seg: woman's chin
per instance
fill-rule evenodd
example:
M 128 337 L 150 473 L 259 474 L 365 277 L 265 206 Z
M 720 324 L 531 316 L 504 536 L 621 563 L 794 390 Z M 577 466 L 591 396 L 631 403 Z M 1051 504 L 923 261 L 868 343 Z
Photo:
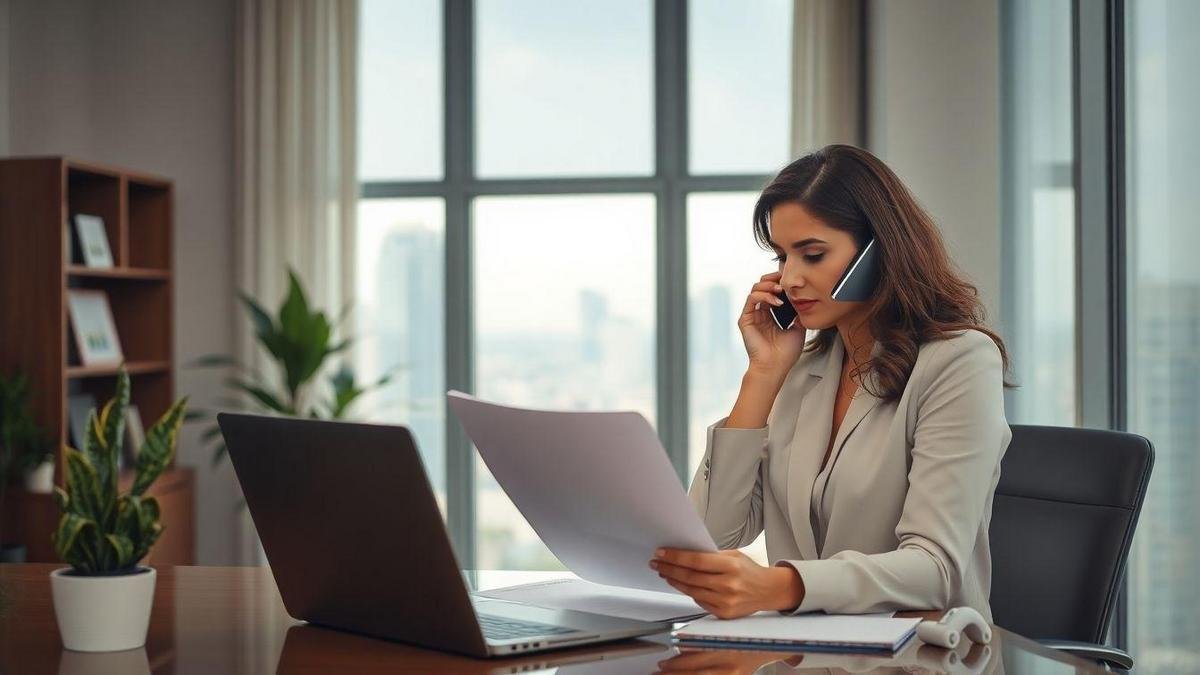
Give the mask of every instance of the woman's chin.
M 797 324 L 805 329 L 810 331 L 821 330 L 830 327 L 830 323 L 821 320 L 816 317 L 806 317 L 802 315 L 797 317 Z

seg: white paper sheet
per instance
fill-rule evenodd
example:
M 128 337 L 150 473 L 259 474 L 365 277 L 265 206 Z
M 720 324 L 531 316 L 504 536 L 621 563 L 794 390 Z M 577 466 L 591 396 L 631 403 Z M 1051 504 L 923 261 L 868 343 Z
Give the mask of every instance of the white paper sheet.
M 658 546 L 716 552 L 714 541 L 688 499 L 651 425 L 637 412 L 571 412 L 524 409 L 489 403 L 452 389 L 447 395 L 449 403 L 493 475 L 548 548 L 579 577 L 601 584 L 672 593 L 678 593 L 647 566 Z
M 912 632 L 922 619 L 916 618 L 891 618 L 885 615 L 830 615 L 822 613 L 813 613 L 791 616 L 783 616 L 776 612 L 761 612 L 739 619 L 725 620 L 709 617 L 702 618 L 679 629 L 674 635 L 679 639 L 786 643 L 799 645 L 828 645 L 897 648 Z
M 706 614 L 692 599 L 684 595 L 595 584 L 581 579 L 558 579 L 478 592 L 475 595 L 556 609 L 573 610 L 650 622 L 684 621 Z

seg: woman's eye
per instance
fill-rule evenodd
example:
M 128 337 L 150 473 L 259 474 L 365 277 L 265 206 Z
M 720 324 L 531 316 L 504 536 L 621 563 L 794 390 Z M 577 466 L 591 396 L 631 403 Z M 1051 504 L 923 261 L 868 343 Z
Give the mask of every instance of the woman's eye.
M 809 254 L 802 256 L 805 260 L 811 263 L 819 263 L 823 258 L 825 253 L 819 253 L 815 254 Z M 787 258 L 786 254 L 782 253 L 773 257 L 772 260 L 781 264 L 785 262 Z

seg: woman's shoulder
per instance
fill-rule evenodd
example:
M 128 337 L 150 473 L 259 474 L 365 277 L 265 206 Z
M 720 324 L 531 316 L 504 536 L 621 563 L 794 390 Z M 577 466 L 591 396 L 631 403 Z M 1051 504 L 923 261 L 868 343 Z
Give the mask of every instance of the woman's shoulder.
M 981 365 L 994 363 L 999 368 L 1002 364 L 1002 357 L 998 346 L 991 336 L 981 330 L 973 329 L 965 329 L 947 333 L 942 337 L 924 342 L 919 347 L 917 360 L 914 369 L 914 373 L 918 368 L 939 371 L 956 364 L 976 363 Z

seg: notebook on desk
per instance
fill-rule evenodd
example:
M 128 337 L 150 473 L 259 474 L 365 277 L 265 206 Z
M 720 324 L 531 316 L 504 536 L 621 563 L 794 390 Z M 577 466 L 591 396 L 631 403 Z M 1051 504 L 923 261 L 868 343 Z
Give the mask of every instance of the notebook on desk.
M 777 649 L 807 651 L 824 651 L 848 653 L 895 653 L 912 638 L 921 619 L 917 618 L 895 618 L 885 615 L 831 615 L 820 613 L 797 615 L 781 615 L 776 612 L 760 612 L 744 618 L 728 620 L 706 617 L 690 623 L 674 632 L 673 637 L 679 645 L 725 648 Z

